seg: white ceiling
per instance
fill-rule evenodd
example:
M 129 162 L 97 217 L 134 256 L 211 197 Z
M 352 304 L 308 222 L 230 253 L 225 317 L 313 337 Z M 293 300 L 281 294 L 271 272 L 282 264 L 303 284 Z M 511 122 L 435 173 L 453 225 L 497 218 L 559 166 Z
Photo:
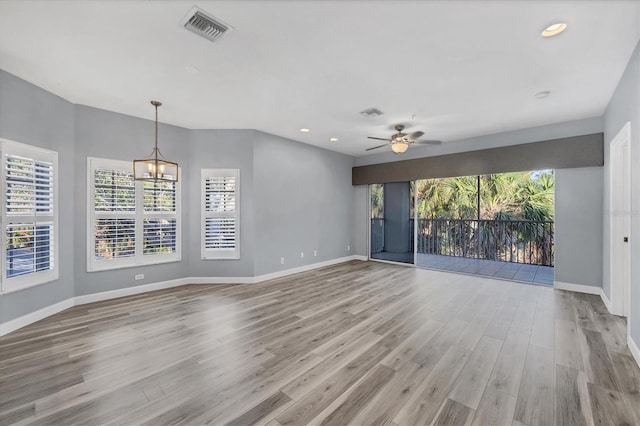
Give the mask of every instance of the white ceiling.
M 0 0 L 0 67 L 70 101 L 152 120 L 151 98 L 161 100 L 160 121 L 189 128 L 252 128 L 357 156 L 365 155 L 364 149 L 379 143 L 365 139 L 367 135 L 388 136 L 394 123 L 407 123 L 412 131 L 423 130 L 428 138 L 446 141 L 602 115 L 640 35 L 640 0 L 616 1 L 287 1 L 110 1 Z M 194 4 L 236 28 L 214 44 L 182 28 L 181 21 Z M 569 23 L 566 32 L 554 38 L 542 39 L 540 30 L 559 20 Z M 364 118 L 358 112 L 374 106 L 386 113 L 378 118 Z M 551 91 L 549 98 L 538 100 L 533 97 L 539 91 Z M 309 134 L 300 133 L 301 126 L 312 129 Z M 327 139 L 336 136 L 340 141 L 332 144 Z

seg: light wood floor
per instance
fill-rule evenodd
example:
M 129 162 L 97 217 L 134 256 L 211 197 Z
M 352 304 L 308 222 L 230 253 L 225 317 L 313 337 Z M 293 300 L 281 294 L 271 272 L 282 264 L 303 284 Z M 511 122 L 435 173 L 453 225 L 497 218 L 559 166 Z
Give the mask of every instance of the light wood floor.
M 255 285 L 188 286 L 76 307 L 0 338 L 0 424 L 226 424 L 318 424 L 403 425 L 424 424 L 525 425 L 640 424 L 640 371 L 625 345 L 625 320 L 609 315 L 598 297 L 554 290 L 550 288 L 369 262 L 352 262 Z

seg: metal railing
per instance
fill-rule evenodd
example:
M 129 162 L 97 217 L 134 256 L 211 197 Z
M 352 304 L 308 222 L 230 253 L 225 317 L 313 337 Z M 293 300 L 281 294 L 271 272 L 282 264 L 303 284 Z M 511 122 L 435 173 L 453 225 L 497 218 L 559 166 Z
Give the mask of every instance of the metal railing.
M 418 219 L 417 246 L 418 253 L 504 261 L 508 262 L 549 266 L 554 266 L 554 222 L 550 221 L 500 220 L 425 219 L 424 219 Z M 384 250 L 384 219 L 371 219 L 371 253 L 375 254 Z M 411 226 L 411 239 L 413 243 L 413 226 Z
M 499 220 L 468 220 L 446 219 L 418 219 L 418 252 L 422 253 L 505 261 L 507 262 L 553 266 L 554 262 L 554 222 L 549 221 Z

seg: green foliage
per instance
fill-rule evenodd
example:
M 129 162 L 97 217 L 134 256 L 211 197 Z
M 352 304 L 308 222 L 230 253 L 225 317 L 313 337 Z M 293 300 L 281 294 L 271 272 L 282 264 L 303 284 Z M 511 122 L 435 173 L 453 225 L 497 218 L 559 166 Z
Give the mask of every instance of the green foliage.
M 551 171 L 537 171 L 495 174 L 480 176 L 480 219 L 509 220 L 554 221 L 554 179 Z M 477 176 L 422 180 L 417 182 L 419 218 L 473 219 L 477 218 L 478 193 Z
M 509 173 L 417 181 L 419 217 L 427 219 L 441 219 L 446 221 L 437 224 L 422 220 L 419 232 L 419 245 L 423 246 L 423 252 L 436 253 L 448 252 L 458 256 L 472 257 L 549 265 L 553 265 L 553 226 L 554 214 L 554 182 L 552 170 Z M 480 190 L 479 213 L 478 208 L 478 185 Z
M 370 186 L 371 190 L 371 218 L 384 218 L 384 184 L 373 184 Z

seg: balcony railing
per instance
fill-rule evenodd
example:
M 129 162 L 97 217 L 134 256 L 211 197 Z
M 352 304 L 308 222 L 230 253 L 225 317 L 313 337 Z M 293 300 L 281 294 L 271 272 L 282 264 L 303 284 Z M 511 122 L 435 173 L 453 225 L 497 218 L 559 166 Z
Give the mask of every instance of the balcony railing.
M 554 266 L 554 222 L 548 221 L 466 220 L 452 219 L 418 219 L 417 242 L 418 253 L 471 258 L 475 258 L 504 261 L 508 262 L 549 266 Z M 377 253 L 384 250 L 384 219 L 372 219 L 371 226 L 371 254 Z

